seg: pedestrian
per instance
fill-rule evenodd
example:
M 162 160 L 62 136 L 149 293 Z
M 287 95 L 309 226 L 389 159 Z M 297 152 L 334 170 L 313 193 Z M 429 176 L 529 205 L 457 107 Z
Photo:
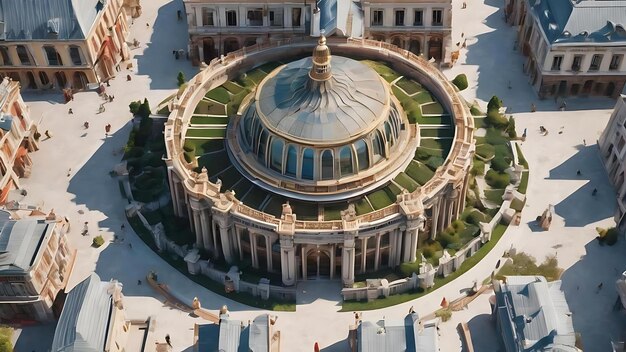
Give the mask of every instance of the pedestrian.
M 464 39 L 462 46 L 462 48 L 466 48 L 467 44 L 466 43 L 467 39 Z
M 83 125 L 85 129 L 88 129 L 89 127 L 89 122 L 87 121 L 85 121 Z
M 127 81 L 131 81 L 131 77 L 129 73 L 127 76 Z
M 523 135 L 523 137 L 526 137 L 527 133 L 527 128 L 524 128 Z
M 137 280 L 137 285 L 141 285 L 142 283 L 142 281 L 141 280 Z
M 171 339 L 169 334 L 167 334 L 166 333 L 165 340 L 168 345 L 168 346 L 172 347 L 171 343 Z
M 44 133 L 44 134 L 48 139 L 51 138 L 51 134 L 50 134 L 49 130 L 46 130 Z
M 597 287 L 597 290 L 600 291 L 602 289 L 603 285 L 602 281 Z
M 70 115 L 74 114 L 73 113 L 73 112 L 72 108 L 69 108 L 68 113 Z
M 467 7 L 467 5 L 465 1 L 462 3 L 462 9 L 466 9 Z
M 179 58 L 179 54 L 178 51 L 175 51 L 174 55 L 176 60 L 180 59 Z
M 84 236 L 88 235 L 88 222 L 85 222 L 84 225 L 82 235 Z
M 581 171 L 579 170 L 577 170 L 577 176 L 580 176 L 581 175 Z
M 121 230 L 124 231 L 125 229 L 125 225 L 123 222 L 121 225 Z
M 586 147 L 586 141 L 587 140 L 583 139 L 583 143 Z
M 108 98 L 109 102 L 113 102 L 114 98 L 114 96 L 113 95 L 109 95 Z
M 67 177 L 70 177 L 71 173 L 71 168 L 69 168 L 67 172 Z
M 110 123 L 109 125 L 108 123 L 105 127 L 105 138 L 107 138 L 109 133 L 110 133 L 111 127 Z
M 597 190 L 595 187 L 592 192 L 592 196 L 595 196 L 597 194 Z
M 532 113 L 536 112 L 536 107 L 534 103 L 531 103 L 531 112 L 534 112 Z
M 464 32 L 461 33 L 461 38 L 465 37 L 464 36 Z
M 150 24 L 149 26 L 149 23 L 146 23 L 146 28 L 149 28 Z

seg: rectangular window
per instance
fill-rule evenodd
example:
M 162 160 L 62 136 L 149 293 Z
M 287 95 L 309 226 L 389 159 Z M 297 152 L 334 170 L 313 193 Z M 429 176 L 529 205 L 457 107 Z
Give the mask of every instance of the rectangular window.
M 423 10 L 419 9 L 421 10 L 415 10 L 414 13 L 414 18 L 413 25 L 416 26 L 423 26 Z
M 292 27 L 300 27 L 301 25 L 302 9 L 300 8 L 293 8 L 292 11 Z
M 27 48 L 26 47 L 22 45 L 18 45 L 16 48 L 17 53 L 19 58 L 22 65 L 32 65 L 30 58 L 30 55 Z
M 589 69 L 591 71 L 598 71 L 600 67 L 603 57 L 603 55 L 597 54 L 595 55 L 593 55 L 591 63 Z
M 443 10 L 439 9 L 437 10 L 433 10 L 432 13 L 432 25 L 435 26 L 442 26 L 443 24 Z
M 618 70 L 623 58 L 623 55 L 613 55 L 611 59 L 611 64 L 610 62 L 609 70 Z
M 202 8 L 202 26 L 214 26 L 214 13 L 212 9 L 208 8 Z
M 384 14 L 383 10 L 373 10 L 372 13 L 372 26 L 382 26 L 383 24 L 383 18 Z
M 283 9 L 273 9 L 269 11 L 269 16 L 270 26 L 282 27 L 284 23 L 284 14 Z
M 69 51 L 72 62 L 75 66 L 79 66 L 83 64 L 82 61 L 82 59 L 79 47 L 70 47 Z
M 258 8 L 258 9 L 249 10 L 247 11 L 247 15 L 248 25 L 251 26 L 262 26 L 263 24 L 263 13 L 262 9 Z
M 405 24 L 404 19 L 405 15 L 405 11 L 403 10 L 396 10 L 395 13 L 395 25 L 398 26 L 404 26 Z
M 561 55 L 556 55 L 558 56 L 554 56 L 553 59 L 551 70 L 554 71 L 560 71 L 563 58 L 563 56 Z
M 229 10 L 227 11 L 226 12 L 226 18 L 227 26 L 237 26 L 237 11 L 233 10 Z
M 581 70 L 581 65 L 583 56 L 581 55 L 575 55 L 572 62 L 571 70 L 576 72 Z

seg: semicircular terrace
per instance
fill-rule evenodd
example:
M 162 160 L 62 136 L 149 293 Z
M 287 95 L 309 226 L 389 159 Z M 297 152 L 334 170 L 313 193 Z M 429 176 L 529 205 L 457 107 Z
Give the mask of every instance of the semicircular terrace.
M 267 195 L 261 203 L 239 199 L 235 191 L 222 189 L 223 183 L 204 168 L 199 169 L 196 160 L 186 159 L 184 147 L 195 109 L 209 91 L 262 64 L 308 55 L 316 43 L 314 39 L 307 38 L 249 47 L 229 54 L 221 60 L 215 59 L 189 82 L 188 86 L 173 103 L 164 133 L 167 153 L 166 161 L 175 215 L 188 218 L 196 236 L 196 245 L 230 264 L 248 260 L 253 267 L 280 275 L 283 285 L 293 285 L 296 281 L 313 275 L 333 278 L 340 275 L 345 286 L 353 285 L 355 274 L 373 271 L 416 260 L 418 244 L 435 236 L 457 218 L 463 210 L 468 186 L 468 172 L 474 152 L 473 120 L 465 103 L 442 73 L 422 58 L 391 45 L 377 41 L 329 38 L 328 44 L 334 54 L 353 58 L 383 61 L 402 74 L 415 80 L 429 91 L 449 113 L 453 128 L 450 150 L 442 164 L 421 183 L 415 182 L 402 187 L 395 187 L 391 193 L 379 189 L 337 209 L 326 208 L 321 204 L 313 214 L 301 215 L 306 206 L 293 202 L 285 204 L 276 202 L 268 212 L 268 203 L 274 196 Z M 388 201 L 378 208 L 371 205 L 382 194 Z M 228 175 L 221 174 L 224 184 L 229 183 Z M 225 106 L 225 111 L 235 112 L 232 106 Z M 368 206 L 359 207 L 360 202 L 365 202 Z

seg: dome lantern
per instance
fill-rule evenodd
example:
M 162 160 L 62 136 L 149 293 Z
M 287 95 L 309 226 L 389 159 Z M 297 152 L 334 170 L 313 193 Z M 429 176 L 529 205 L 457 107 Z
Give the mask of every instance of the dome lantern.
M 312 59 L 312 66 L 309 74 L 310 78 L 316 81 L 325 81 L 329 79 L 332 75 L 330 62 L 331 58 L 330 50 L 326 44 L 326 37 L 323 35 L 321 35 L 317 45 L 313 52 Z

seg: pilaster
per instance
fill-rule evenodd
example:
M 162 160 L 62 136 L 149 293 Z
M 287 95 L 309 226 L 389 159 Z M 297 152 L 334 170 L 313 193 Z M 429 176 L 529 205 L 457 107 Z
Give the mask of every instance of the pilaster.
M 354 275 L 355 253 L 355 241 L 356 231 L 354 232 L 344 232 L 344 239 L 342 251 L 342 280 L 344 287 L 351 287 L 354 282 Z
M 295 284 L 296 280 L 296 272 L 295 253 L 294 246 L 293 237 L 289 236 L 280 236 L 281 254 L 281 266 L 282 280 L 283 284 L 287 286 L 291 286 Z

